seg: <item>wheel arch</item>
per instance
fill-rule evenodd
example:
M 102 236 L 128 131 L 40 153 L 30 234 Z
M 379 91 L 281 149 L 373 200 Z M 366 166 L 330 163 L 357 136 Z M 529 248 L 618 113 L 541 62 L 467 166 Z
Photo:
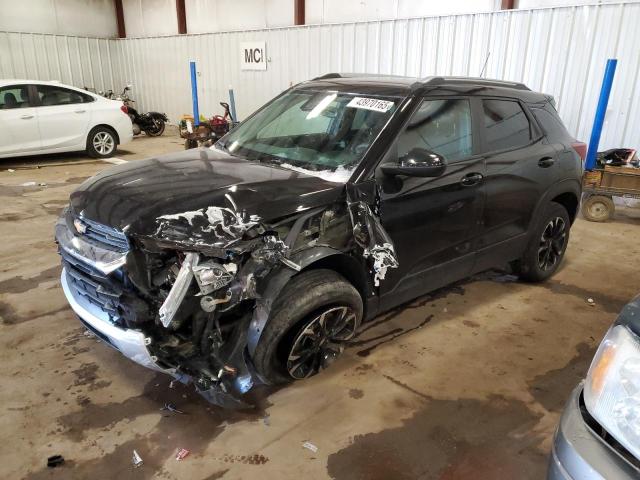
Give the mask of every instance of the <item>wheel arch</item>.
M 362 265 L 353 257 L 341 251 L 325 246 L 319 246 L 293 254 L 290 258 L 303 268 L 298 272 L 286 267 L 278 268 L 263 280 L 267 285 L 261 297 L 257 299 L 247 335 L 247 346 L 249 354 L 253 355 L 266 325 L 269 320 L 272 307 L 276 299 L 286 287 L 287 283 L 300 273 L 316 269 L 327 269 L 332 270 L 341 275 L 355 287 L 362 297 L 363 305 L 363 318 L 366 318 L 368 284 L 366 274 Z
M 116 129 L 110 125 L 105 123 L 101 123 L 93 126 L 89 129 L 87 136 L 87 141 L 90 141 L 89 136 L 93 130 L 99 127 L 102 127 L 110 130 L 114 135 L 116 142 L 117 146 L 118 145 L 120 144 L 120 140 L 119 135 Z
M 552 198 L 551 201 L 561 204 L 568 212 L 572 224 L 575 220 L 578 212 L 579 200 L 578 196 L 572 192 L 564 192 Z
M 535 223 L 546 207 L 551 202 L 555 202 L 561 204 L 568 212 L 572 224 L 577 216 L 582 189 L 580 181 L 576 179 L 568 179 L 559 182 L 551 186 L 540 199 L 537 204 L 530 221 L 529 229 Z

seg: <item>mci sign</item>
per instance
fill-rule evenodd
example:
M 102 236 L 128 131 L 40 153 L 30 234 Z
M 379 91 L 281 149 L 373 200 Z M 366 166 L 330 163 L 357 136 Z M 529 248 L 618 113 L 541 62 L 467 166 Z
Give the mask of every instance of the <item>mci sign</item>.
M 241 42 L 241 70 L 267 70 L 266 46 L 266 42 Z

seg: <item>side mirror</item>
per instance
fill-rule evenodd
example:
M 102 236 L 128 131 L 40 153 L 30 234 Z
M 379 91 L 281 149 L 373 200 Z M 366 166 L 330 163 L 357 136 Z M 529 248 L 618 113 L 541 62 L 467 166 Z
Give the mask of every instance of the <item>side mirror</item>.
M 445 172 L 447 164 L 445 158 L 440 154 L 420 148 L 413 148 L 408 154 L 399 159 L 399 163 L 390 163 L 382 165 L 381 169 L 384 174 L 392 176 L 399 175 L 403 175 L 417 177 L 436 177 L 440 176 Z

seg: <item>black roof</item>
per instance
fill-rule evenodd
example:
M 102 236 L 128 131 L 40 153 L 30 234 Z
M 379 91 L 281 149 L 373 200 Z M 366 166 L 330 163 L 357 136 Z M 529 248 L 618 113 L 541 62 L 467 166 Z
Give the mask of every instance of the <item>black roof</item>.
M 406 96 L 410 94 L 417 94 L 430 93 L 436 95 L 476 94 L 490 96 L 502 96 L 518 98 L 526 102 L 531 103 L 546 101 L 549 97 L 543 94 L 531 91 L 527 86 L 522 83 L 491 79 L 469 77 L 437 76 L 423 78 L 375 74 L 341 73 L 328 73 L 303 83 L 298 87 L 318 87 L 354 93 L 396 96 Z

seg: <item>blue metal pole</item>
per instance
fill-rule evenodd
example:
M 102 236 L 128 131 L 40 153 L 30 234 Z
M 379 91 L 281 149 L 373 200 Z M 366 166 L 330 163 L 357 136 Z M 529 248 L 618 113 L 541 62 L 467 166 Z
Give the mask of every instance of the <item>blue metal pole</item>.
M 196 127 L 199 126 L 199 112 L 198 101 L 196 69 L 196 63 L 192 61 L 190 64 L 191 81 L 192 95 L 193 108 L 194 124 Z
M 595 166 L 597 152 L 605 117 L 608 102 L 612 86 L 617 63 L 617 59 L 608 59 L 606 66 L 595 116 L 587 153 L 585 164 L 585 170 L 592 170 Z
M 238 122 L 238 119 L 236 115 L 236 111 L 235 102 L 234 91 L 231 87 L 229 90 L 229 100 L 230 112 L 232 116 L 234 121 Z

